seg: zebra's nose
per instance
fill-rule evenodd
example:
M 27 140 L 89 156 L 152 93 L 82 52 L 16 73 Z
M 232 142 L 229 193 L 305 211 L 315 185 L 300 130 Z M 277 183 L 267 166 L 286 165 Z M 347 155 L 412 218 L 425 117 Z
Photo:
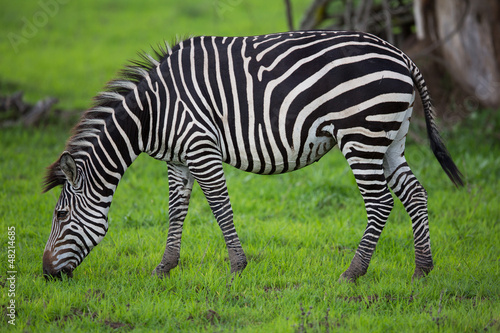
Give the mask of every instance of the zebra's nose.
M 45 280 L 49 281 L 55 278 L 57 279 L 61 279 L 61 272 L 57 272 L 50 266 L 46 266 L 44 262 L 43 269 L 43 273 Z
M 47 279 L 47 281 L 52 279 L 53 278 L 58 276 L 56 275 L 54 275 L 48 268 L 44 267 L 43 268 L 43 274 L 46 281 Z
M 54 278 L 61 278 L 61 273 L 55 271 L 53 265 L 52 266 L 52 261 L 51 254 L 47 251 L 45 251 L 43 257 L 43 274 L 46 280 L 50 280 Z
M 49 281 L 55 278 L 57 279 L 61 279 L 61 272 L 56 272 L 49 268 L 44 266 L 43 269 L 43 273 L 45 280 Z
M 73 271 L 74 267 L 69 264 L 57 270 L 54 268 L 52 255 L 51 255 L 50 251 L 45 251 L 43 257 L 43 274 L 46 280 L 51 280 L 55 278 L 58 279 L 62 279 L 62 274 L 64 274 L 71 278 L 73 277 Z
M 46 267 L 43 268 L 43 273 L 46 280 L 48 281 L 53 279 L 57 279 L 61 280 L 62 278 L 62 274 L 64 274 L 68 277 L 70 278 L 74 277 L 72 271 L 74 270 L 70 267 L 65 267 L 60 270 L 61 271 L 56 271 Z

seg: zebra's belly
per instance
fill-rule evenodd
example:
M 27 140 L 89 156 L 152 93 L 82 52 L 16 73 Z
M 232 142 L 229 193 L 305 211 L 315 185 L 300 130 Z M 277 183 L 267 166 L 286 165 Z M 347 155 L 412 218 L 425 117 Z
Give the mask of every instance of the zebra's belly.
M 311 164 L 318 161 L 322 157 L 336 145 L 336 141 L 330 136 L 324 136 L 320 137 L 315 137 L 304 145 L 303 151 L 299 156 L 299 152 L 289 159 L 289 163 L 296 161 L 295 167 L 288 171 L 296 170 Z
M 336 142 L 332 136 L 315 136 L 306 140 L 305 144 L 298 147 L 288 146 L 282 147 L 272 152 L 264 151 L 260 151 L 261 158 L 250 161 L 241 160 L 241 165 L 230 164 L 236 167 L 243 170 L 254 173 L 271 175 L 272 174 L 280 174 L 297 170 L 318 161 L 322 157 L 336 145 Z

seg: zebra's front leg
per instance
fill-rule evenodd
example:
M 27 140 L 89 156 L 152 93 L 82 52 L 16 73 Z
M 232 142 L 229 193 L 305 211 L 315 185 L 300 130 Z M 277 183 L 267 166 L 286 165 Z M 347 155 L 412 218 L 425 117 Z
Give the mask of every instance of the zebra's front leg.
M 170 276 L 170 270 L 177 266 L 180 256 L 181 239 L 182 233 L 183 223 L 187 214 L 189 202 L 194 180 L 187 166 L 167 163 L 168 167 L 169 195 L 169 229 L 167 238 L 166 247 L 163 257 L 160 263 L 155 269 L 152 274 L 161 277 Z
M 223 234 L 228 252 L 231 268 L 231 273 L 241 273 L 247 265 L 247 261 L 246 256 L 243 250 L 233 222 L 233 213 L 228 193 L 220 156 L 208 154 L 205 150 L 203 158 L 198 158 L 198 160 L 190 165 L 190 171 L 200 186 L 207 200 L 221 230 Z
M 355 176 L 358 187 L 363 197 L 367 214 L 368 221 L 364 234 L 348 269 L 340 276 L 340 281 L 356 282 L 357 278 L 366 273 L 377 243 L 394 203 L 392 196 L 389 190 L 384 176 L 382 170 L 382 165 L 374 164 L 373 160 L 366 164 L 350 164 Z

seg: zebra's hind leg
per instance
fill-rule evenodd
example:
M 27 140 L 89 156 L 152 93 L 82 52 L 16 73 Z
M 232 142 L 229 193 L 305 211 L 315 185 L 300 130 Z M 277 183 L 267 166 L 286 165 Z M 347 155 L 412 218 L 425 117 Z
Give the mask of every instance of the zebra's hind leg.
M 165 252 L 160 263 L 155 269 L 152 274 L 162 278 L 170 275 L 170 270 L 177 266 L 180 257 L 180 253 L 182 230 L 184 221 L 187 214 L 189 202 L 194 180 L 187 166 L 167 163 L 168 167 L 169 195 L 169 229 L 167 239 Z
M 364 200 L 367 216 L 367 226 L 354 256 L 348 269 L 340 276 L 340 281 L 344 281 L 355 282 L 357 278 L 366 273 L 377 243 L 394 203 L 392 196 L 388 188 L 386 180 L 383 173 L 383 159 L 384 151 L 383 147 L 375 147 L 359 143 L 347 144 L 342 147 L 343 153 L 352 169 L 359 189 Z
M 413 275 L 413 279 L 422 277 L 428 274 L 433 268 L 433 262 L 430 244 L 430 238 L 428 222 L 427 199 L 427 194 L 425 190 L 414 175 L 406 162 L 404 155 L 404 137 L 399 144 L 396 140 L 391 146 L 384 161 L 384 169 L 388 183 L 391 188 L 404 206 L 412 221 L 412 226 L 414 239 L 415 255 L 415 261 L 416 267 Z

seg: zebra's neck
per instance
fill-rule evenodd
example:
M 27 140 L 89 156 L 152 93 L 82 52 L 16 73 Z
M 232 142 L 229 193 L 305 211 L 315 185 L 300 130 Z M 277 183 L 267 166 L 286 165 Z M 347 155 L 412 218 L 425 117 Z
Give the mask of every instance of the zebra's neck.
M 121 105 L 113 107 L 95 106 L 90 112 L 94 113 L 96 117 L 83 119 L 75 130 L 75 134 L 68 144 L 67 149 L 74 157 L 81 171 L 85 176 L 85 181 L 95 194 L 101 196 L 103 202 L 110 202 L 118 184 L 124 173 L 140 153 L 137 126 Z
M 105 196 L 111 198 L 121 178 L 127 169 L 141 152 L 146 152 L 151 155 L 157 150 L 159 139 L 152 134 L 158 132 L 157 117 L 160 106 L 166 95 L 166 86 L 159 81 L 157 71 L 161 63 L 147 56 L 142 63 L 137 63 L 133 66 L 127 67 L 122 73 L 123 78 L 111 81 L 103 92 L 96 97 L 96 105 L 84 113 L 79 124 L 75 127 L 73 136 L 68 142 L 66 148 L 73 155 L 88 175 L 89 185 L 94 184 L 95 190 Z

